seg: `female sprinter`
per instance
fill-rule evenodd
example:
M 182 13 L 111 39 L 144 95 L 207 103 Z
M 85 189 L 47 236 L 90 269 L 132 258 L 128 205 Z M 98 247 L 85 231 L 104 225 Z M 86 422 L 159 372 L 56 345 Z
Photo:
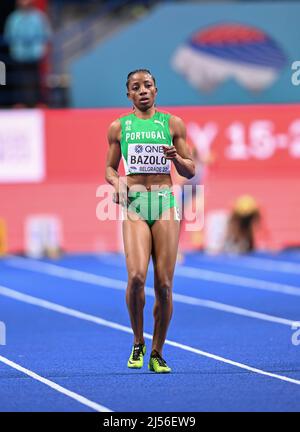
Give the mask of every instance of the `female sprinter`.
M 133 112 L 114 121 L 108 131 L 109 148 L 107 157 L 106 180 L 115 188 L 114 201 L 126 207 L 123 225 L 123 237 L 128 275 L 128 284 L 126 294 L 126 301 L 134 337 L 133 347 L 127 364 L 128 368 L 141 368 L 146 350 L 143 332 L 143 311 L 145 303 L 144 287 L 150 258 L 152 256 L 154 267 L 154 286 L 155 294 L 154 317 L 154 329 L 151 352 L 148 369 L 157 373 L 167 373 L 171 371 L 162 356 L 162 352 L 172 314 L 172 285 L 178 245 L 179 231 L 178 207 L 171 189 L 172 183 L 170 174 L 172 162 L 179 175 L 189 178 L 193 177 L 195 172 L 194 163 L 187 147 L 185 126 L 180 118 L 159 111 L 154 107 L 157 90 L 154 76 L 147 69 L 139 69 L 127 74 L 127 95 L 133 104 Z M 125 181 L 118 176 L 118 168 L 121 157 L 123 157 L 126 175 Z M 122 191 L 126 187 L 125 201 Z

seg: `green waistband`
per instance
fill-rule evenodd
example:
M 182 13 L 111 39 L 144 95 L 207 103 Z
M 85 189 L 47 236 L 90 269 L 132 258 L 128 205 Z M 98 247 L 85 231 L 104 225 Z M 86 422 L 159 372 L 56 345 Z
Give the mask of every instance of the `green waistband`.
M 134 198 L 141 196 L 145 196 L 143 197 L 149 196 L 149 194 L 156 195 L 158 195 L 158 193 L 166 193 L 171 194 L 172 192 L 172 190 L 168 188 L 163 188 L 165 189 L 160 189 L 152 191 L 137 191 L 129 192 L 128 196 Z

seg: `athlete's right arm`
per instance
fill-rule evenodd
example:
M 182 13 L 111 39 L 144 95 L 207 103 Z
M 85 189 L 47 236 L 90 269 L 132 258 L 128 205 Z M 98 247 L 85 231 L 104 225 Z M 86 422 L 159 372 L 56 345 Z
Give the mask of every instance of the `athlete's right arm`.
M 121 124 L 119 120 L 115 120 L 110 126 L 108 132 L 108 137 L 109 149 L 107 154 L 106 165 L 106 172 L 105 177 L 107 182 L 111 184 L 115 188 L 114 200 L 116 203 L 120 203 L 120 195 L 119 197 L 120 189 L 120 182 L 118 173 L 118 169 L 121 158 L 121 149 L 120 145 L 121 133 Z
M 120 145 L 121 129 L 121 125 L 119 120 L 115 120 L 110 126 L 108 130 L 108 137 L 109 149 L 107 154 L 106 163 L 106 173 L 105 177 L 107 182 L 111 184 L 116 189 L 118 189 L 119 177 L 118 173 L 118 169 L 121 158 L 121 149 Z

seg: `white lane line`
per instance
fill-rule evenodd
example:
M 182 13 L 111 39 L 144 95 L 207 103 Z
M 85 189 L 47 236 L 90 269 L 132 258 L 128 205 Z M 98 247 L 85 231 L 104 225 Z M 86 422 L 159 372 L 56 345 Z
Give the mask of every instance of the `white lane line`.
M 88 314 L 54 303 L 35 297 L 27 295 L 0 285 L 0 295 L 1 295 L 30 304 L 47 309 L 70 316 L 98 324 L 110 328 L 132 334 L 132 329 L 129 327 Z M 300 385 L 300 380 L 295 379 L 266 371 L 226 358 L 183 344 L 167 339 L 165 344 L 209 358 L 255 373 L 291 383 L 293 384 Z M 144 333 L 145 338 L 152 340 L 152 335 L 148 333 Z
M 65 388 L 54 382 L 47 379 L 28 369 L 27 369 L 20 365 L 0 355 L 0 361 L 5 364 L 15 369 L 44 384 L 58 392 L 63 394 L 92 409 L 99 412 L 113 412 L 104 406 L 94 402 L 76 393 Z
M 241 263 L 246 266 L 249 267 L 262 270 L 279 272 L 286 273 L 296 274 L 300 274 L 300 263 L 296 263 L 266 259 L 262 259 L 251 257 L 241 259 Z
M 225 257 L 225 261 L 221 261 L 221 257 L 213 258 L 208 256 L 204 256 L 203 259 L 201 257 L 197 257 L 197 261 L 202 263 L 206 262 L 219 264 L 226 265 L 242 267 L 256 269 L 266 271 L 286 273 L 295 274 L 300 274 L 300 263 L 294 263 L 294 262 L 274 260 L 266 258 L 250 257 L 252 256 L 247 257 L 231 258 Z
M 187 266 L 177 266 L 175 272 L 175 276 L 179 276 L 192 279 L 204 280 L 227 285 L 242 286 L 246 288 L 263 290 L 268 291 L 297 296 L 300 296 L 300 288 L 292 285 L 281 284 L 263 280 L 244 277 L 218 272 Z M 109 286 L 112 286 L 114 279 L 100 276 L 93 274 L 48 263 L 41 262 L 24 258 L 17 257 L 5 261 L 6 264 L 10 266 L 35 271 L 37 271 L 59 277 L 66 277 L 66 273 L 68 271 L 73 280 L 84 281 L 88 283 L 96 283 Z M 123 284 L 123 281 L 117 281 L 115 285 Z
M 267 291 L 275 292 L 289 295 L 300 296 L 300 288 L 292 285 L 283 284 L 257 279 L 248 278 L 235 275 L 207 270 L 188 266 L 178 266 L 176 270 L 176 276 L 182 276 L 186 278 L 196 279 L 236 286 Z
M 274 272 L 272 271 L 290 274 L 300 274 L 300 262 L 298 263 L 286 261 L 273 260 L 268 258 L 263 258 L 248 256 L 246 257 L 242 256 L 238 257 L 234 256 L 233 257 L 223 256 L 200 255 L 195 258 L 199 264 L 205 265 L 205 263 L 213 264 L 216 266 L 222 265 L 224 268 L 224 264 L 233 267 L 240 267 L 269 271 Z M 124 259 L 120 256 L 113 253 L 104 253 L 100 254 L 88 255 L 106 265 L 112 266 L 116 266 L 120 268 L 124 268 L 126 264 Z M 181 267 L 186 267 L 182 264 L 178 264 L 176 268 Z M 149 270 L 153 271 L 153 269 L 149 266 Z M 78 258 L 83 255 L 77 254 Z
M 296 320 L 292 320 L 262 313 L 255 311 L 226 304 L 209 300 L 200 299 L 179 294 L 173 294 L 173 299 L 176 299 L 177 302 L 181 302 L 187 304 L 196 305 L 217 310 L 234 314 L 271 322 L 289 326 L 290 327 L 294 324 Z
M 109 288 L 126 291 L 127 283 L 124 281 L 93 274 L 48 263 L 39 262 L 21 258 L 17 258 L 8 261 L 7 263 L 11 266 L 31 271 L 44 273 L 53 276 L 57 277 Z M 175 302 L 208 308 L 224 312 L 261 320 L 290 326 L 297 320 L 293 320 L 275 316 L 227 304 L 210 300 L 201 299 L 176 293 L 174 291 L 173 295 L 173 299 Z M 156 297 L 154 291 L 151 287 L 145 287 L 145 294 L 152 297 Z

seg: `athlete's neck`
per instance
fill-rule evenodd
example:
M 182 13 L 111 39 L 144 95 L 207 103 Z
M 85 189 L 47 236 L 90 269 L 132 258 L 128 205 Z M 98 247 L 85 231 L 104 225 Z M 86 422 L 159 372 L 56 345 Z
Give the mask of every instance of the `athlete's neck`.
M 148 119 L 154 116 L 156 110 L 155 106 L 152 106 L 152 107 L 146 110 L 147 111 L 142 111 L 140 110 L 136 107 L 134 107 L 134 114 L 139 118 L 144 119 Z

